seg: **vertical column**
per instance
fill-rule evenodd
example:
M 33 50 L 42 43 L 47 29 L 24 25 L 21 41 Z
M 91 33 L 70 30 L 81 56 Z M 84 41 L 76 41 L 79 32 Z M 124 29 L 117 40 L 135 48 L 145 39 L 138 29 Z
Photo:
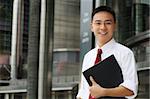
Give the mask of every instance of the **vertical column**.
M 95 7 L 97 7 L 101 5 L 106 5 L 106 0 L 96 0 L 95 4 L 96 2 Z
M 51 91 L 51 81 L 52 81 L 51 79 L 52 68 L 48 66 L 52 66 L 52 60 L 53 56 L 52 58 L 53 48 L 53 29 L 54 21 L 53 23 L 54 19 L 53 21 L 54 15 L 54 1 L 52 0 L 51 1 L 47 0 L 41 0 L 41 17 L 40 22 L 41 20 L 40 25 L 40 39 L 39 56 L 39 69 L 38 86 L 38 99 L 51 99 L 51 95 L 50 97 Z
M 4 96 L 4 99 L 10 99 L 9 96 L 9 94 L 7 92 Z
M 18 22 L 17 21 L 18 24 L 17 29 L 17 33 L 16 48 L 16 70 L 17 68 L 16 73 L 17 71 L 16 78 L 20 77 L 19 78 L 23 77 L 22 76 L 22 73 L 19 73 L 22 71 L 20 71 L 22 67 L 22 62 L 21 64 L 22 58 L 21 60 L 22 56 L 23 51 L 22 53 L 23 49 L 22 51 L 23 45 L 23 34 L 24 20 L 24 0 L 19 0 L 18 15 L 18 20 L 17 18 Z
M 28 43 L 28 57 L 27 61 L 28 66 L 27 79 L 28 77 L 27 82 L 27 98 L 30 99 L 38 99 L 38 74 L 39 58 L 39 38 L 40 30 L 39 32 L 40 28 L 40 4 L 41 0 L 29 0 L 30 5 L 29 10 L 30 8 L 29 13 L 30 11 L 29 16 L 29 33 L 28 40 L 29 38 Z
M 91 19 L 91 15 L 93 8 L 93 0 L 81 0 L 80 7 L 80 14 L 81 18 L 80 23 L 80 62 L 82 63 L 84 55 L 91 49 L 93 45 L 91 44 L 93 44 L 92 39 L 92 34 L 90 28 Z M 80 72 L 79 70 L 79 75 L 81 75 L 81 71 Z M 81 68 L 80 66 L 80 71 L 81 69 Z
M 100 0 L 96 0 L 95 4 L 95 8 L 99 6 L 100 6 Z
M 15 99 L 14 94 L 13 92 L 11 95 L 10 93 L 10 98 L 8 99 Z
M 46 23 L 45 25 L 46 17 L 46 0 L 41 0 L 41 17 L 40 22 L 41 20 L 40 25 L 40 45 L 39 49 L 40 47 L 39 51 L 40 49 L 39 54 L 39 70 L 38 85 L 38 99 L 42 99 L 42 98 L 46 99 L 46 97 L 44 95 L 44 88 L 45 90 L 44 86 L 45 82 L 47 86 L 46 77 L 47 79 L 47 75 L 44 75 L 46 70 L 46 74 L 47 73 L 46 69 L 47 65 L 45 62 L 46 62 L 45 59 L 45 54 L 46 56 L 45 51 L 47 49 L 45 49 L 47 45 L 46 44 L 46 32 L 45 30 L 46 26 L 45 28 Z
M 81 49 L 80 53 L 81 51 L 80 56 L 80 57 L 81 62 L 83 58 L 86 52 L 87 53 L 92 47 L 92 34 L 90 28 L 91 17 L 91 13 L 93 9 L 93 1 L 91 0 L 81 0 L 81 15 L 80 30 L 80 42 L 81 40 L 80 45 L 80 49 Z
M 54 92 L 52 92 L 52 97 L 51 95 L 52 99 L 56 99 L 55 98 L 56 93 Z
M 12 81 L 14 79 L 16 79 L 16 51 L 17 37 L 17 31 L 18 33 L 17 29 L 18 23 L 17 25 L 18 21 L 18 17 L 19 3 L 20 0 L 14 0 L 13 5 L 13 15 L 12 30 L 12 37 L 11 52 L 11 77 Z
M 72 95 L 73 91 L 68 91 L 68 99 L 72 99 L 73 97 L 73 93 Z

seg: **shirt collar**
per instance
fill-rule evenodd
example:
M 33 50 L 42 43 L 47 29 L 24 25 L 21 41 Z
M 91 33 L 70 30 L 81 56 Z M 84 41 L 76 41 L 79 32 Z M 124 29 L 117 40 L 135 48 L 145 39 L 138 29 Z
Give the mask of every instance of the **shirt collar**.
M 113 37 L 112 39 L 100 48 L 97 44 L 96 47 L 96 49 L 100 49 L 98 48 L 102 49 L 103 53 L 104 52 L 111 49 L 116 41 L 115 41 Z

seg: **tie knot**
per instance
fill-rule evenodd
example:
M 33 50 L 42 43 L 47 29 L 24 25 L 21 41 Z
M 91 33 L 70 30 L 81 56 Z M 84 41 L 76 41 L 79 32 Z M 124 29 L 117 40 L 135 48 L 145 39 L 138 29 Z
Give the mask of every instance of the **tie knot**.
M 98 55 L 101 55 L 102 53 L 102 49 L 98 49 Z

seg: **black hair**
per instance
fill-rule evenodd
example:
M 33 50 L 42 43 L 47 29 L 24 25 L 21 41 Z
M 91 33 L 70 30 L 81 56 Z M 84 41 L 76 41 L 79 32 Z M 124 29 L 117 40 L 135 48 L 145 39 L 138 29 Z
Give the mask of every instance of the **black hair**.
M 91 15 L 93 21 L 93 19 L 94 15 L 99 12 L 106 12 L 110 13 L 113 17 L 114 18 L 114 22 L 116 22 L 116 16 L 114 11 L 111 7 L 105 6 L 100 6 L 96 8 L 95 8 L 92 13 L 92 17 Z

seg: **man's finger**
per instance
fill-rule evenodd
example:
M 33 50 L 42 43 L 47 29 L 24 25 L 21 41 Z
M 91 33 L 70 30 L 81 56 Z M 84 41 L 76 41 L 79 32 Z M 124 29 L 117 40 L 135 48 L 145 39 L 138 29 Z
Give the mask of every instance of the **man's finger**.
M 93 78 L 94 77 L 90 76 L 90 80 L 92 83 L 92 85 L 97 84 Z

